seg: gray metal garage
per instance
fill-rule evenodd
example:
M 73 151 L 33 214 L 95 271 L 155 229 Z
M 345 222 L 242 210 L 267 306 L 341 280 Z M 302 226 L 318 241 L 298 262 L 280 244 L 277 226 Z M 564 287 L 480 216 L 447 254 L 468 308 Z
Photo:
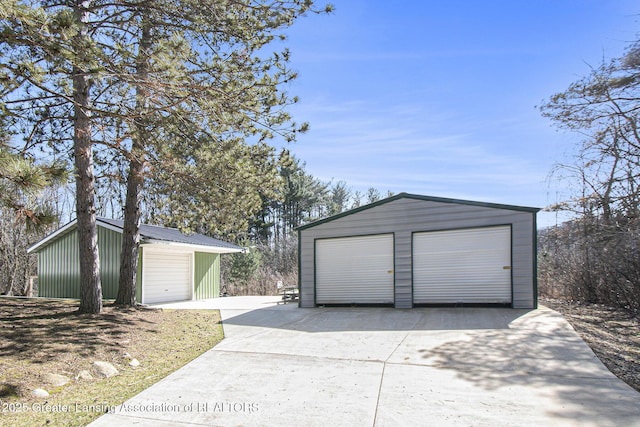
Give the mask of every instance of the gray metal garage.
M 390 198 L 299 227 L 299 278 L 300 306 L 376 304 L 407 308 L 417 305 L 442 305 L 497 304 L 520 308 L 537 308 L 536 249 L 536 208 L 440 198 L 401 193 Z

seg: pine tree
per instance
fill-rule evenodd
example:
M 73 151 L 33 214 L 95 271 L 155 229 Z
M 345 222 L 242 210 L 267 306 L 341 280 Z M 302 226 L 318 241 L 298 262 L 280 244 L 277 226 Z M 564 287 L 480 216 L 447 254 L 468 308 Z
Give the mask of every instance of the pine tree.
M 140 202 L 144 181 L 146 155 L 154 158 L 156 188 L 173 222 L 185 231 L 194 230 L 216 235 L 228 234 L 230 230 L 248 228 L 248 219 L 260 209 L 262 197 L 268 196 L 276 181 L 273 150 L 263 142 L 277 135 L 291 142 L 298 132 L 306 131 L 307 124 L 296 125 L 283 107 L 297 101 L 282 91 L 282 86 L 297 77 L 287 66 L 290 55 L 287 49 L 266 54 L 266 48 L 277 36 L 284 40 L 284 34 L 276 34 L 312 8 L 312 1 L 238 2 L 209 0 L 202 2 L 159 2 L 149 7 L 142 4 L 136 62 L 136 113 L 142 118 L 134 122 L 127 192 L 119 294 L 116 303 L 128 305 L 135 303 L 135 279 L 139 236 Z M 257 138 L 257 143 L 247 144 L 244 138 Z M 173 135 L 170 140 L 160 137 L 161 133 Z M 180 149 L 187 146 L 189 154 Z M 179 25 L 174 21 L 180 15 Z M 181 155 L 177 157 L 174 145 Z
M 50 164 L 36 164 L 33 160 L 23 156 L 10 147 L 4 138 L 0 137 L 0 206 L 8 208 L 15 212 L 16 218 L 29 226 L 38 227 L 49 225 L 56 221 L 57 217 L 50 207 L 39 203 L 38 196 L 46 188 L 58 182 L 64 182 L 67 178 L 67 171 L 65 165 L 59 162 L 54 162 Z
M 209 0 L 155 0 L 139 3 L 78 0 L 56 4 L 4 0 L 0 14 L 0 45 L 2 94 L 1 114 L 19 128 L 26 148 L 55 154 L 72 152 L 75 164 L 77 216 L 81 258 L 81 312 L 100 312 L 99 263 L 95 222 L 96 207 L 94 167 L 100 168 L 100 174 L 127 183 L 121 279 L 118 303 L 130 305 L 135 302 L 135 277 L 139 239 L 140 205 L 146 180 L 149 176 L 163 192 L 158 197 L 167 213 L 186 230 L 196 227 L 214 234 L 222 231 L 213 222 L 236 215 L 246 218 L 260 209 L 259 199 L 273 191 L 274 184 L 259 189 L 273 173 L 274 154 L 264 142 L 277 136 L 291 141 L 308 126 L 295 124 L 285 108 L 298 100 L 282 90 L 297 75 L 287 67 L 291 53 L 285 48 L 267 48 L 285 37 L 281 32 L 307 12 L 313 11 L 313 1 Z M 202 205 L 215 200 L 217 213 L 196 219 L 190 212 L 202 212 Z M 198 198 L 183 193 L 198 185 Z M 241 191 L 240 182 L 249 183 L 250 191 Z M 120 175 L 125 163 L 129 164 L 126 178 Z M 181 158 L 177 153 L 190 152 L 189 156 Z M 168 181 L 166 170 L 175 172 Z

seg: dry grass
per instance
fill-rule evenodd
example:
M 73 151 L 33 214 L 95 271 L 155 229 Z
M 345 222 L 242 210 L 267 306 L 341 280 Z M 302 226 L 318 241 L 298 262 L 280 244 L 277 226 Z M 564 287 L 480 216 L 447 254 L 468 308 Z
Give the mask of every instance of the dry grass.
M 218 310 L 184 311 L 125 309 L 107 306 L 100 315 L 77 315 L 77 302 L 0 298 L 0 426 L 84 425 L 101 415 L 105 408 L 120 404 L 217 344 L 224 337 Z M 92 362 L 97 360 L 111 362 L 121 373 L 117 376 L 105 379 L 75 380 L 80 370 L 91 370 Z M 45 383 L 44 376 L 48 373 L 61 374 L 71 378 L 71 382 L 62 387 L 53 387 Z M 43 388 L 51 394 L 47 399 L 32 398 L 33 388 Z M 141 366 L 131 367 L 125 353 L 138 360 Z
M 541 299 L 540 303 L 562 314 L 608 369 L 618 377 L 636 390 L 640 391 L 640 320 L 633 311 L 613 308 L 598 304 L 584 304 L 556 299 Z

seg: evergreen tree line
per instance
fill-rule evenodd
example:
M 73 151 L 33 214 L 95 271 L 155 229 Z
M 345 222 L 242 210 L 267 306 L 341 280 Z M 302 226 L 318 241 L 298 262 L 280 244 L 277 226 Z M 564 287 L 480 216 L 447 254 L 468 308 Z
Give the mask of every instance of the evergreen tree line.
M 291 155 L 286 149 L 281 152 L 278 170 L 280 187 L 275 198 L 263 198 L 262 207 L 255 217 L 249 222 L 248 238 L 253 241 L 275 245 L 290 238 L 295 228 L 303 224 L 367 204 L 375 202 L 393 194 L 388 192 L 383 196 L 380 191 L 372 187 L 364 193 L 352 190 L 345 181 L 325 182 L 307 172 L 305 163 Z
M 146 196 L 141 215 L 144 223 L 181 228 L 185 233 L 198 232 L 231 241 L 248 249 L 246 253 L 222 256 L 222 286 L 227 295 L 266 295 L 276 293 L 279 280 L 284 285 L 295 285 L 297 281 L 297 226 L 373 202 L 392 195 L 370 187 L 366 192 L 354 191 L 345 181 L 327 182 L 317 178 L 307 171 L 305 163 L 291 155 L 287 150 L 282 150 L 273 163 L 269 196 L 262 194 L 260 207 L 253 216 L 226 220 L 222 227 L 212 228 L 205 223 L 191 222 L 167 209 L 168 196 L 158 193 Z M 27 248 L 74 218 L 74 186 L 63 168 L 55 169 L 48 166 L 40 169 L 39 174 L 54 171 L 55 177 L 41 179 L 41 183 L 31 183 L 29 188 L 18 189 L 15 183 L 9 188 L 11 181 L 27 182 L 24 177 L 37 174 L 32 170 L 14 173 L 23 177 L 12 180 L 0 176 L 0 183 L 6 187 L 4 194 L 16 195 L 11 203 L 6 199 L 0 214 L 0 294 L 25 295 L 31 291 L 30 284 L 37 273 L 35 255 L 26 255 Z M 115 181 L 105 177 L 97 179 L 97 216 L 123 219 L 123 200 L 126 190 L 123 177 Z M 21 162 L 22 167 L 37 167 L 16 154 L 10 158 L 6 155 L 0 158 L 2 170 L 9 171 L 9 162 Z M 24 221 L 25 216 L 38 213 L 39 217 L 38 227 L 32 220 Z M 33 206 L 34 211 L 18 212 L 17 207 Z M 202 202 L 205 210 L 210 199 Z M 228 224 L 241 224 L 234 228 Z
M 275 198 L 264 198 L 261 210 L 249 222 L 249 226 L 239 243 L 248 249 L 246 253 L 224 256 L 222 260 L 222 290 L 229 295 L 268 295 L 276 293 L 278 281 L 284 286 L 296 286 L 298 278 L 298 253 L 296 228 L 301 225 L 368 204 L 393 195 L 390 191 L 384 194 L 371 186 L 366 192 L 354 191 L 345 181 L 329 182 L 322 181 L 306 171 L 304 162 L 292 156 L 285 149 L 280 156 L 279 179 L 281 186 Z

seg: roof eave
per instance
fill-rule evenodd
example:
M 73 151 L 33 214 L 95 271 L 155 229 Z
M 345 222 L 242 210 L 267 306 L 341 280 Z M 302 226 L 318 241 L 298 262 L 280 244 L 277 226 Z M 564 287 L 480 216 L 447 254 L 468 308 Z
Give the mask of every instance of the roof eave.
M 123 233 L 123 228 L 109 223 L 105 221 L 100 218 L 96 218 L 96 223 L 105 228 L 116 232 Z
M 229 248 L 231 247 L 200 245 L 187 243 L 177 242 L 155 239 L 145 239 L 141 244 L 141 246 L 155 246 L 160 245 L 169 246 L 173 248 L 181 248 L 201 252 L 224 254 L 229 253 L 236 253 L 245 252 L 245 248 L 239 247 Z
M 517 211 L 535 213 L 541 210 L 540 208 L 529 207 L 483 202 L 437 197 L 412 194 L 403 192 L 393 196 L 353 209 L 322 219 L 297 227 L 296 230 L 304 230 L 360 212 L 388 203 L 404 198 L 417 200 L 428 201 L 443 203 L 460 204 L 474 206 Z
M 178 247 L 182 246 L 186 248 L 188 247 L 200 252 L 217 253 L 234 253 L 245 252 L 244 248 L 236 246 L 232 247 L 217 246 L 201 245 L 147 238 L 141 233 L 143 240 L 140 244 L 165 244 Z M 77 225 L 77 219 L 74 219 L 62 227 L 47 236 L 38 242 L 32 245 L 27 249 L 27 253 L 33 253 L 46 246 L 52 241 L 62 235 L 73 230 Z M 96 218 L 96 222 L 98 226 L 120 233 L 124 232 L 121 228 L 104 221 L 100 218 Z
M 51 241 L 60 236 L 67 233 L 69 231 L 77 224 L 77 220 L 75 219 L 50 234 L 38 242 L 37 242 L 32 245 L 27 249 L 27 253 L 32 253 L 36 251 L 42 247 L 47 245 Z

